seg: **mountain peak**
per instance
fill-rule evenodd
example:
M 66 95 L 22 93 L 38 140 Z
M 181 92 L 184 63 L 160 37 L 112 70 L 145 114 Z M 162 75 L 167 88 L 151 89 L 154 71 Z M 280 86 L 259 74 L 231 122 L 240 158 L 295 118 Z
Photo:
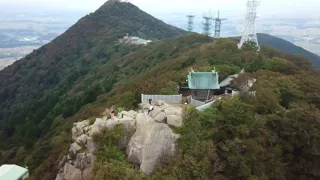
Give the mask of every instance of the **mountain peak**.
M 118 40 L 123 37 L 128 33 L 132 36 L 136 36 L 145 39 L 162 39 L 175 37 L 187 33 L 184 30 L 171 26 L 141 10 L 136 6 L 130 3 L 112 0 L 109 0 L 96 11 L 82 18 L 64 33 L 46 45 L 34 51 L 30 54 L 20 60 L 0 71 L 0 141 L 14 137 L 16 132 L 10 129 L 6 135 L 2 136 L 5 128 L 3 124 L 11 124 L 14 128 L 18 123 L 23 124 L 27 123 L 29 119 L 33 119 L 33 122 L 41 122 L 46 114 L 45 112 L 37 117 L 29 117 L 29 115 L 23 113 L 29 111 L 21 109 L 24 105 L 47 101 L 49 98 L 56 101 L 71 89 L 78 79 L 80 80 L 90 73 L 91 69 L 101 66 L 109 62 L 112 58 L 122 56 L 121 51 L 118 51 Z M 75 113 L 78 109 L 78 107 L 71 111 L 62 109 L 55 112 L 69 116 Z M 41 127 L 42 131 L 34 135 L 34 139 L 39 137 L 41 133 L 45 133 L 45 128 Z M 126 46 L 127 50 L 124 52 L 128 53 L 136 48 Z M 45 108 L 50 109 L 54 108 L 55 102 Z M 61 89 L 54 92 L 52 88 Z M 13 112 L 20 111 L 20 115 Z M 50 127 L 50 123 L 45 127 Z M 29 94 L 25 97 L 23 94 Z M 46 109 L 43 107 L 41 111 Z M 50 122 L 54 120 L 50 118 Z M 34 128 L 38 128 L 35 124 Z M 37 131 L 33 129 L 29 131 Z M 20 141 L 18 143 L 25 143 Z
M 105 2 L 100 8 L 100 9 L 103 8 L 110 7 L 116 5 L 125 4 L 129 4 L 133 5 L 131 3 L 122 1 L 120 0 L 109 0 Z
M 117 35 L 117 38 L 122 37 L 127 33 L 134 36 L 138 36 L 142 38 L 149 39 L 151 38 L 160 39 L 172 37 L 186 33 L 184 30 L 175 27 L 167 24 L 164 22 L 153 17 L 149 14 L 143 11 L 133 4 L 126 2 L 118 0 L 109 0 L 104 4 L 97 10 L 92 14 L 86 17 L 88 20 L 92 21 L 99 26 L 105 31 L 112 31 L 113 35 Z

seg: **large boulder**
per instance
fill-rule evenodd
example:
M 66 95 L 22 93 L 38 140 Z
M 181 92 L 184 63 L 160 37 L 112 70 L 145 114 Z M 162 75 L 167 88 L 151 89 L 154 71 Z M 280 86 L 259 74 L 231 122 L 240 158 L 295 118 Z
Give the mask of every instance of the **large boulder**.
M 156 106 L 157 106 L 164 109 L 168 107 L 170 107 L 170 105 L 161 100 L 159 100 L 156 102 Z
M 161 123 L 165 123 L 165 122 L 167 118 L 166 114 L 164 112 L 160 112 L 154 119 L 156 119 L 154 120 Z
M 172 125 L 176 127 L 181 127 L 183 123 L 183 120 L 181 115 L 168 115 L 167 118 L 167 123 L 168 125 Z
M 60 173 L 58 173 L 55 180 L 65 180 L 64 177 L 64 173 L 62 172 Z
M 179 135 L 173 133 L 173 131 L 167 126 L 169 125 L 156 123 L 152 125 L 151 125 L 149 134 L 145 141 L 145 145 L 143 149 L 142 162 L 140 166 L 140 168 L 144 173 L 148 175 L 152 173 L 162 157 L 167 155 L 172 156 L 176 151 L 176 141 L 179 137 Z
M 76 143 L 80 144 L 81 145 L 85 145 L 87 141 L 87 139 L 90 137 L 88 135 L 84 134 L 83 134 L 76 139 Z
M 67 160 L 67 156 L 63 156 L 61 160 L 59 161 L 58 168 L 61 169 L 63 167 Z
M 182 108 L 180 107 L 168 106 L 170 107 L 166 107 L 164 110 L 164 111 L 168 117 L 170 115 L 174 115 L 181 116 L 182 114 Z
M 96 134 L 104 133 L 106 129 L 110 129 L 119 124 L 123 124 L 126 129 L 136 127 L 136 131 L 132 137 L 120 137 L 119 148 L 127 151 L 128 160 L 136 164 L 139 164 L 141 171 L 148 175 L 152 173 L 160 161 L 163 156 L 175 154 L 176 148 L 176 140 L 180 137 L 169 128 L 168 124 L 179 127 L 182 125 L 182 108 L 169 105 L 162 101 L 157 101 L 154 105 L 154 109 L 150 115 L 146 114 L 149 104 L 140 104 L 143 110 L 138 113 L 134 111 L 123 111 L 121 116 L 110 119 L 106 117 L 96 119 L 92 126 L 88 120 L 74 124 L 72 131 L 72 137 L 74 141 L 70 146 L 69 152 L 59 163 L 59 173 L 56 178 L 56 180 L 68 180 L 79 179 L 88 180 L 93 178 L 92 169 L 97 146 L 93 140 L 93 136 Z
M 95 159 L 95 155 L 88 153 L 79 153 L 77 154 L 76 155 L 75 160 L 67 163 L 65 163 L 66 157 L 63 158 L 63 161 L 60 161 L 59 166 L 63 163 L 64 166 L 60 170 L 57 176 L 56 175 L 56 180 L 91 180 L 93 176 L 92 171 L 93 164 Z
M 96 144 L 94 142 L 92 137 L 88 137 L 87 139 L 86 146 L 87 151 L 92 154 L 95 154 L 96 150 Z
M 91 137 L 97 134 L 99 134 L 104 130 L 106 129 L 107 125 L 107 121 L 103 119 L 99 118 L 97 118 L 95 122 L 90 126 L 89 135 Z
M 90 166 L 90 168 L 93 162 L 94 162 L 95 156 L 91 154 L 83 153 L 79 153 L 79 155 L 78 153 L 74 162 L 74 164 L 75 168 L 80 169 L 82 172 L 85 169 Z
M 74 155 L 83 148 L 80 147 L 82 146 L 80 146 L 75 142 L 71 144 L 70 147 L 69 152 L 73 155 Z
M 78 122 L 73 124 L 72 133 L 72 139 L 75 140 L 80 136 L 83 134 L 84 134 L 84 128 L 88 126 L 89 126 L 90 123 L 89 120 L 84 120 L 86 121 Z
M 125 116 L 123 118 L 119 119 L 115 119 L 117 120 L 116 123 L 117 124 L 122 124 L 126 129 L 130 129 L 130 128 L 135 126 L 135 119 L 133 117 Z M 107 128 L 112 128 L 110 127 L 109 127 Z
M 93 179 L 93 175 L 92 170 L 93 170 L 93 166 L 89 166 L 91 167 L 87 167 L 87 168 L 83 170 L 82 175 L 82 180 L 92 180 Z
M 59 166 L 62 166 L 62 168 L 58 167 L 60 168 L 59 172 L 56 177 L 56 180 L 91 180 L 93 176 L 92 171 L 93 164 L 95 159 L 95 155 L 88 153 L 80 153 L 76 154 L 74 161 L 70 160 L 67 163 L 65 162 L 67 158 L 64 155 L 64 158 L 59 162 Z
M 148 124 L 153 123 L 155 122 L 153 118 L 151 116 L 147 115 L 144 113 L 138 113 L 136 118 L 136 122 L 137 130 L 141 128 L 145 128 Z
M 138 113 L 136 119 L 136 126 L 137 126 L 135 134 L 131 137 L 129 143 L 127 147 L 128 160 L 136 164 L 140 164 L 142 159 L 142 150 L 144 143 L 146 137 L 145 137 L 148 126 L 150 124 L 155 122 L 152 118 L 144 113 Z
M 156 105 L 162 107 L 160 106 L 167 105 L 167 103 L 163 102 L 165 101 L 159 100 L 156 102 Z
M 122 111 L 123 118 L 124 117 L 128 116 L 127 117 L 135 118 L 135 117 L 137 114 L 135 111 L 131 110 L 129 112 L 125 111 Z
M 66 163 L 64 167 L 63 174 L 64 175 L 58 175 L 60 179 L 61 177 L 62 176 L 64 180 L 80 180 L 81 178 L 81 173 L 80 169 L 75 168 L 72 164 Z M 57 180 L 57 178 L 55 179 Z
M 154 107 L 150 114 L 151 117 L 154 118 L 160 113 L 164 111 L 163 108 L 156 106 L 154 106 Z
M 128 160 L 136 164 L 140 164 L 141 171 L 148 175 L 152 173 L 159 162 L 160 158 L 167 155 L 173 155 L 176 150 L 175 145 L 179 135 L 173 133 L 173 131 L 166 124 L 153 122 L 154 123 L 149 123 L 141 124 L 137 128 L 136 133 L 132 136 L 128 145 L 127 150 Z

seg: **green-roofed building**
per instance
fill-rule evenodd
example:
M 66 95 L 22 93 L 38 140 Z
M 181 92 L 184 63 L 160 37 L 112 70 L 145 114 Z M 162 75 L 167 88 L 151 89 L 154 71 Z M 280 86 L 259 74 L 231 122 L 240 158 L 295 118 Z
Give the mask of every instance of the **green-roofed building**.
M 28 169 L 15 165 L 11 165 L 5 164 L 0 166 L 0 180 L 24 180 L 28 178 L 29 176 L 29 174 Z
M 214 70 L 210 72 L 195 72 L 191 70 L 188 75 L 188 87 L 191 93 L 192 98 L 198 100 L 203 101 L 212 99 L 216 92 L 219 92 L 220 88 L 219 83 L 218 77 L 219 78 L 218 72 Z

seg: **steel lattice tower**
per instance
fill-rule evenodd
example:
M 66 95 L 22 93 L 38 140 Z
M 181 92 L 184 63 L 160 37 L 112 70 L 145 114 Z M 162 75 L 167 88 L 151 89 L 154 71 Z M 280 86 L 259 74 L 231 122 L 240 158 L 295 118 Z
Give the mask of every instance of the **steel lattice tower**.
M 241 49 L 244 43 L 247 42 L 254 42 L 258 48 L 258 52 L 260 50 L 260 46 L 259 45 L 258 40 L 255 29 L 255 21 L 257 18 L 257 7 L 260 6 L 260 0 L 248 0 L 247 3 L 247 10 L 245 22 L 245 27 L 240 41 L 238 44 L 238 48 Z
M 193 31 L 193 20 L 195 16 L 193 15 L 187 15 L 188 21 L 188 31 L 191 32 Z
M 203 25 L 204 25 L 203 30 L 204 30 L 203 33 L 204 34 L 209 36 L 211 33 L 210 34 L 212 22 L 213 19 L 211 13 L 207 14 L 209 15 L 204 14 L 203 17 L 204 20 Z
M 226 19 L 220 19 L 220 13 L 218 10 L 218 15 L 216 19 L 215 17 L 215 29 L 214 38 L 216 39 L 220 38 L 221 26 L 221 22 L 225 20 L 228 20 Z

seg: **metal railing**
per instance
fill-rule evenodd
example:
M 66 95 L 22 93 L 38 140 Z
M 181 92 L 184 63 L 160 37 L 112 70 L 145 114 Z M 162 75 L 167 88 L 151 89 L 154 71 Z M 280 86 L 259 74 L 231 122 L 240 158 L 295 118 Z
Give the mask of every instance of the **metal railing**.
M 159 100 L 161 100 L 167 103 L 172 104 L 178 104 L 182 103 L 182 94 L 178 95 L 149 95 L 141 94 L 141 103 L 149 103 L 149 99 L 153 99 L 152 100 L 153 103 Z
M 198 107 L 203 105 L 206 104 L 205 102 L 194 99 L 191 97 L 190 96 L 189 103 L 189 104 L 193 106 L 194 107 Z

